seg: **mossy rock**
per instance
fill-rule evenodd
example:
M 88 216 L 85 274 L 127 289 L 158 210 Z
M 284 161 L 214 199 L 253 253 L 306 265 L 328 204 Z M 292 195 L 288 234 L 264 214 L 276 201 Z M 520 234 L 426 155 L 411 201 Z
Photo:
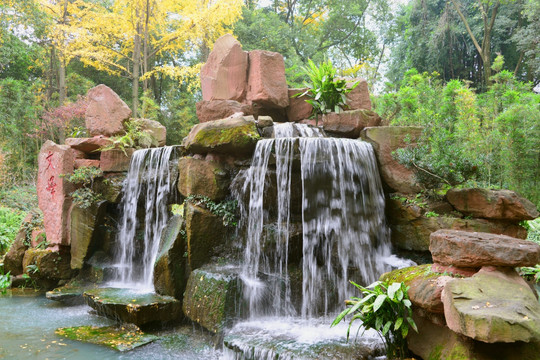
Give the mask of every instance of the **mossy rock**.
M 70 252 L 62 248 L 58 251 L 54 251 L 50 249 L 42 249 L 30 248 L 25 252 L 23 260 L 23 269 L 29 276 L 35 280 L 44 280 L 47 282 L 52 283 L 59 280 L 66 280 L 71 278 L 73 274 L 70 265 Z M 29 271 L 28 265 L 33 265 L 37 266 L 37 271 Z
M 238 118 L 225 119 L 206 122 L 195 125 L 184 141 L 183 145 L 188 153 L 205 154 L 211 152 L 224 153 L 242 157 L 247 157 L 251 156 L 255 148 L 257 141 L 261 138 L 257 130 L 256 124 L 252 117 L 236 117 Z
M 179 170 L 178 190 L 182 195 L 187 196 L 194 194 L 206 196 L 214 201 L 221 201 L 227 196 L 230 183 L 230 178 L 225 168 L 216 162 L 190 157 L 181 157 L 178 164 Z
M 95 310 L 98 314 L 121 322 L 134 324 L 140 326 L 156 323 L 165 323 L 175 321 L 180 317 L 181 311 L 181 306 L 179 301 L 173 297 L 160 295 L 153 293 L 141 293 L 128 289 L 100 288 L 86 291 L 83 295 L 87 304 Z
M 91 251 L 95 246 L 97 241 L 95 241 L 96 236 L 98 235 L 95 230 L 98 225 L 103 222 L 106 208 L 106 201 L 101 201 L 100 203 L 94 204 L 87 208 L 82 208 L 78 206 L 73 206 L 71 210 L 71 247 L 70 245 L 71 260 L 70 265 L 73 270 L 78 270 L 82 269 L 84 263 Z
M 208 266 L 194 270 L 190 275 L 184 296 L 183 307 L 185 315 L 193 321 L 198 323 L 208 330 L 214 333 L 219 333 L 226 327 L 231 325 L 234 318 L 238 315 L 235 310 L 239 302 L 241 293 L 240 288 L 240 281 L 238 277 L 239 269 L 229 267 Z
M 104 327 L 82 326 L 76 327 L 60 328 L 55 331 L 57 335 L 65 337 L 72 340 L 95 344 L 105 346 L 122 352 L 131 350 L 159 339 L 157 336 L 143 333 L 141 330 L 134 326 L 110 326 Z

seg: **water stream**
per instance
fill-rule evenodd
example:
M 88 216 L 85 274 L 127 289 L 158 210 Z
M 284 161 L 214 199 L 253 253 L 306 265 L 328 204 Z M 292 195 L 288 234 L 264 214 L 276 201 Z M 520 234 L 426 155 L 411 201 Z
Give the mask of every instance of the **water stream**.
M 348 281 L 353 278 L 358 282 L 369 283 L 377 279 L 380 274 L 390 269 L 391 249 L 384 213 L 385 199 L 372 147 L 366 142 L 348 139 L 326 138 L 319 129 L 297 124 L 275 124 L 275 138 L 258 141 L 251 167 L 243 174 L 244 182 L 240 192 L 236 194 L 239 199 L 243 222 L 246 229 L 246 242 L 242 275 L 245 297 L 252 319 L 264 316 L 301 316 L 307 319 L 332 313 L 335 307 L 351 295 L 352 287 Z M 291 295 L 291 277 L 289 273 L 292 219 L 299 216 L 292 214 L 292 198 L 301 193 L 300 219 L 302 236 L 301 247 L 301 306 L 296 308 Z M 268 227 L 273 229 L 273 241 L 265 240 Z M 275 199 L 268 199 L 272 184 L 276 186 Z M 276 214 L 270 214 L 271 202 L 275 202 Z M 249 203 L 243 204 L 241 200 L 249 193 Z M 291 184 L 300 181 L 300 186 L 294 188 Z
M 117 248 L 115 254 L 115 266 L 117 270 L 117 277 L 109 286 L 116 287 L 135 288 L 142 291 L 153 291 L 153 274 L 154 264 L 159 248 L 161 234 L 166 225 L 168 218 L 167 200 L 174 182 L 170 162 L 175 147 L 163 147 L 135 151 L 132 157 L 129 169 L 123 189 L 123 196 L 121 204 L 121 216 L 116 244 Z M 138 211 L 139 205 L 144 207 L 144 234 L 139 235 Z

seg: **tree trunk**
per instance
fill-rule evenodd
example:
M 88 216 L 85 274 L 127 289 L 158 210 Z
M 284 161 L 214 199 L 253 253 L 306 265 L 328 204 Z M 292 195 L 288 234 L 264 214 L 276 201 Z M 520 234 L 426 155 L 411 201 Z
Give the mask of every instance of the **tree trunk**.
M 141 56 L 141 45 L 140 28 L 140 24 L 138 21 L 136 28 L 136 33 L 134 39 L 133 61 L 132 82 L 132 115 L 134 118 L 137 117 L 138 107 L 139 88 L 139 84 Z

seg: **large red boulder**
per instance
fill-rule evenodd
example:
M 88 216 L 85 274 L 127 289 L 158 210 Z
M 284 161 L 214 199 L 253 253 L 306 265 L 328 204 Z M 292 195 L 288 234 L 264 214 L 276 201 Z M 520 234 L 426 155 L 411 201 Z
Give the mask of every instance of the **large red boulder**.
M 414 171 L 401 164 L 394 158 L 393 153 L 397 149 L 415 145 L 422 132 L 423 128 L 421 127 L 406 126 L 402 127 L 398 126 L 381 126 L 377 127 L 368 127 L 362 130 L 361 135 L 362 140 L 372 143 L 379 166 L 380 173 L 384 183 L 394 191 L 406 194 L 417 194 L 421 189 L 415 177 Z
M 230 34 L 226 34 L 218 39 L 215 43 L 206 63 L 201 70 L 201 84 L 203 99 L 207 101 L 214 100 L 232 100 L 241 101 L 245 99 L 247 81 L 248 63 L 248 56 L 247 52 L 243 51 L 240 43 Z
M 301 96 L 296 96 L 299 94 L 304 94 L 307 88 L 301 89 L 288 89 L 289 101 L 289 106 L 286 108 L 288 121 L 295 122 L 303 120 L 310 118 L 313 111 L 312 105 L 307 102 L 308 97 L 307 95 Z
M 249 69 L 247 93 L 247 99 L 249 103 L 255 103 L 262 107 L 273 108 L 286 108 L 289 104 L 288 88 L 285 75 L 285 67 L 283 57 L 280 53 L 261 50 L 254 50 L 249 53 Z
M 74 164 L 73 153 L 68 145 L 58 145 L 49 140 L 41 148 L 38 158 L 38 169 L 37 190 L 39 206 L 43 213 L 44 226 L 48 242 L 55 245 L 69 245 L 69 210 L 72 202 L 70 194 L 74 189 L 73 185 L 62 175 L 67 175 L 72 173 L 74 169 Z
M 83 151 L 81 152 L 88 153 L 93 152 L 103 147 L 107 146 L 111 144 L 111 140 L 104 136 L 100 135 L 89 138 L 68 138 L 65 140 L 65 144 L 76 150 Z
M 372 111 L 360 109 L 361 110 L 355 110 L 345 111 L 338 113 L 330 113 L 323 116 L 322 120 L 323 129 L 328 132 L 336 134 L 343 137 L 354 138 L 358 138 L 362 130 L 367 127 L 375 127 L 380 125 L 381 119 L 379 115 Z
M 459 267 L 472 268 L 476 268 L 484 266 L 503 266 L 510 267 L 533 266 L 540 263 L 540 245 L 530 241 L 514 238 L 504 235 L 498 235 L 486 233 L 470 232 L 455 230 L 439 230 L 431 234 L 430 239 L 430 250 L 434 262 L 445 265 L 453 265 Z
M 510 220 L 514 221 L 531 220 L 539 216 L 536 206 L 528 200 L 509 190 L 493 190 L 477 188 L 470 188 L 468 189 L 452 189 L 447 192 L 446 196 L 449 202 L 459 211 L 472 216 L 481 218 Z
M 131 115 L 131 110 L 121 98 L 111 89 L 105 85 L 101 84 L 89 90 L 87 94 L 88 106 L 85 115 L 85 121 L 87 129 L 92 136 L 100 135 L 111 136 L 120 134 L 124 132 L 123 124 Z
M 196 113 L 200 123 L 216 120 L 227 118 L 235 114 L 242 115 L 252 115 L 253 111 L 252 106 L 233 100 L 216 100 L 208 101 L 204 100 L 196 103 Z
M 358 82 L 358 84 L 351 92 L 347 94 L 347 99 L 346 104 L 348 109 L 353 110 L 359 109 L 372 110 L 372 106 L 367 81 L 364 79 L 355 79 L 357 80 L 348 83 L 347 85 L 350 87 L 356 82 Z

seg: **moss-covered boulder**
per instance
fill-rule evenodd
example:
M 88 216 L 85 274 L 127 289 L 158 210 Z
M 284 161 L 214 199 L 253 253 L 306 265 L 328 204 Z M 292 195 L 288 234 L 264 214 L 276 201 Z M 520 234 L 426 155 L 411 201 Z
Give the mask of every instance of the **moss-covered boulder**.
M 83 296 L 87 304 L 95 310 L 100 315 L 122 322 L 129 323 L 141 326 L 153 323 L 165 323 L 177 320 L 181 314 L 181 306 L 179 301 L 173 297 L 160 295 L 153 293 L 142 293 L 128 289 L 102 288 L 86 291 Z
M 540 342 L 540 304 L 531 289 L 517 274 L 513 269 L 504 272 L 488 270 L 484 268 L 470 278 L 452 280 L 445 285 L 442 295 L 445 317 L 448 327 L 455 332 L 474 339 L 488 343 L 501 342 L 507 343 L 520 341 L 525 342 Z
M 22 274 L 24 270 L 23 265 L 23 260 L 25 252 L 28 248 L 28 242 L 27 238 L 28 234 L 27 225 L 32 219 L 32 215 L 29 213 L 23 221 L 22 225 L 16 236 L 14 241 L 5 255 L 3 260 L 4 268 L 4 273 L 10 272 L 11 275 L 14 276 Z
M 52 283 L 59 280 L 66 280 L 72 278 L 73 272 L 70 266 L 70 251 L 62 248 L 60 250 L 54 251 L 50 249 L 42 249 L 30 248 L 24 253 L 23 264 L 24 272 L 28 274 L 32 279 L 39 280 L 43 280 Z
M 229 267 L 208 266 L 194 270 L 189 277 L 184 296 L 183 305 L 184 314 L 193 321 L 198 323 L 211 332 L 218 333 L 222 331 L 224 327 L 229 326 L 237 315 L 236 311 L 239 307 L 241 295 L 240 286 L 240 281 L 238 275 L 240 269 Z
M 82 208 L 76 205 L 72 206 L 71 213 L 71 245 L 70 249 L 71 255 L 71 269 L 78 270 L 82 269 L 83 265 L 93 246 L 93 242 L 96 233 L 95 230 L 99 223 L 101 223 L 105 214 L 106 202 L 102 201 L 87 208 Z
M 157 336 L 144 333 L 135 326 L 109 326 L 105 327 L 85 326 L 77 326 L 79 327 L 60 328 L 55 331 L 57 335 L 65 337 L 72 340 L 95 344 L 105 346 L 120 351 L 128 351 L 159 339 Z
M 93 185 L 92 189 L 97 193 L 101 194 L 105 200 L 111 203 L 119 203 L 121 198 L 123 182 L 125 178 L 124 174 L 113 173 L 109 173 L 104 177 L 96 179 Z
M 188 153 L 192 153 L 205 154 L 211 152 L 216 152 L 229 154 L 243 157 L 247 157 L 251 156 L 260 137 L 253 117 L 242 117 L 230 118 L 200 123 L 194 126 L 189 134 L 184 141 L 183 145 Z
M 381 276 L 381 280 L 391 282 L 403 282 L 410 287 L 408 294 L 410 299 L 413 304 L 429 312 L 442 314 L 444 311 L 441 295 L 444 286 L 452 277 L 433 272 L 431 263 L 424 265 L 409 267 L 392 271 Z
M 183 229 L 184 222 L 182 216 L 176 215 L 169 219 L 167 225 L 162 234 L 159 251 L 154 266 L 154 284 L 155 290 L 158 294 L 172 296 L 178 299 L 182 299 L 183 294 L 185 287 L 185 273 L 186 259 L 184 256 L 186 247 L 185 240 L 185 233 Z
M 227 196 L 230 183 L 230 178 L 225 168 L 216 162 L 190 157 L 182 157 L 179 161 L 179 173 L 178 190 L 182 195 L 187 196 L 194 194 L 206 196 L 214 201 L 221 201 Z
M 196 269 L 209 262 L 213 256 L 217 254 L 218 246 L 222 245 L 226 238 L 227 230 L 223 223 L 221 218 L 204 208 L 187 202 L 185 206 L 186 236 L 187 242 L 188 264 L 191 269 Z

